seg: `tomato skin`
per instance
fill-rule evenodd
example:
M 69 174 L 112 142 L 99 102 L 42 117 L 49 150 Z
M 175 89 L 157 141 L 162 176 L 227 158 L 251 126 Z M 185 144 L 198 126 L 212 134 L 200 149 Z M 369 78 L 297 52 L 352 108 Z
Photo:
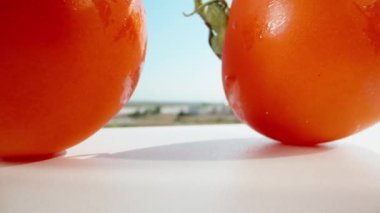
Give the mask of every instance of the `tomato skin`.
M 236 115 L 253 128 L 265 135 L 286 144 L 299 145 L 311 145 L 336 140 L 351 135 L 372 125 L 380 119 L 380 27 L 380 1 L 373 0 L 244 0 L 233 0 L 223 54 L 223 79 L 226 96 Z
M 41 155 L 59 152 L 80 142 L 91 135 L 104 125 L 127 102 L 136 86 L 140 73 L 140 68 L 145 56 L 146 41 L 145 15 L 140 0 L 69 0 L 39 0 L 35 1 L 25 0 L 5 0 L 0 3 L 0 84 L 0 157 L 11 157 Z

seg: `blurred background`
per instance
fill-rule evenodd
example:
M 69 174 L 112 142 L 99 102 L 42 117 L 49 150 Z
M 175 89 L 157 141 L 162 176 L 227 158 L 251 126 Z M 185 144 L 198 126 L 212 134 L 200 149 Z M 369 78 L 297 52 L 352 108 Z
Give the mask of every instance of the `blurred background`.
M 107 126 L 112 127 L 144 126 L 163 125 L 205 124 L 226 123 L 234 123 L 238 122 L 228 106 L 224 95 L 221 76 L 221 62 L 213 53 L 208 45 L 208 31 L 203 22 L 197 15 L 186 17 L 182 13 L 190 13 L 195 9 L 193 0 L 162 1 L 152 0 L 143 0 L 146 11 L 148 34 L 148 49 L 145 63 L 139 83 L 131 100 Z

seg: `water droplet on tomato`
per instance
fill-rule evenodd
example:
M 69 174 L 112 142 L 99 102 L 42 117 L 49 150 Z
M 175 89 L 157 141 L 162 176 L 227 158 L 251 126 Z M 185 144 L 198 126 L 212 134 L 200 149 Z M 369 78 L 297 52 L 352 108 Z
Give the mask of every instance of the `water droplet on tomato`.
M 366 34 L 372 43 L 375 48 L 377 52 L 379 48 L 380 50 L 380 2 L 376 0 L 368 0 L 367 4 L 362 3 L 364 2 L 357 3 L 357 4 L 363 13 L 366 18 L 367 22 L 367 25 L 364 30 Z M 365 0 L 360 0 L 363 1 Z
M 363 9 L 365 9 L 369 8 L 375 4 L 377 0 L 355 0 L 355 3 L 360 7 Z
M 93 0 L 94 3 L 96 7 L 100 17 L 105 27 L 107 27 L 110 23 L 110 19 L 112 11 L 111 10 L 111 5 L 108 1 L 102 0 Z
M 234 30 L 238 29 L 237 28 L 237 23 L 235 21 L 231 23 L 231 28 Z

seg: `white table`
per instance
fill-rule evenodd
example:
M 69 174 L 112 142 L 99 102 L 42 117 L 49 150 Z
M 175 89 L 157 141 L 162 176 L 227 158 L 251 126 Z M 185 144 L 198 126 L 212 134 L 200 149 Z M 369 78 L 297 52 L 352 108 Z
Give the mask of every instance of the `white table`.
M 167 127 L 115 129 L 104 129 L 83 143 L 71 149 L 63 156 L 45 161 L 23 164 L 13 164 L 0 162 L 0 213 L 22 213 L 26 212 L 47 213 L 116 213 L 120 212 L 167 213 L 238 213 L 242 212 L 275 213 L 279 212 L 292 213 L 298 212 L 305 213 L 339 212 L 346 213 L 380 213 L 380 125 L 348 139 L 317 148 L 307 148 L 283 146 L 264 138 L 243 125 L 216 125 L 210 126 Z

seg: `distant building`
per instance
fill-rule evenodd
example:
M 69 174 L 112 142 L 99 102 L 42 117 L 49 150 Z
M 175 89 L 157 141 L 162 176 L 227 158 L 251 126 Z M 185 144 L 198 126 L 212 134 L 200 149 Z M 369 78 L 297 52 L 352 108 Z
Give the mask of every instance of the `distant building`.
M 190 111 L 190 106 L 186 105 L 166 105 L 168 106 L 163 105 L 162 107 L 161 105 L 161 114 L 168 115 L 177 115 L 181 113 L 188 114 L 189 114 L 191 110 Z
M 148 110 L 148 108 L 143 106 L 139 107 L 131 107 L 127 106 L 127 107 L 122 108 L 118 114 L 118 116 L 124 116 L 133 115 L 138 113 L 143 114 L 147 112 Z
M 232 112 L 228 105 L 222 104 L 140 104 L 138 105 L 129 105 L 125 107 L 119 112 L 118 116 L 129 116 L 129 115 L 153 113 L 154 115 L 154 112 L 165 115 L 177 115 L 181 114 L 190 115 L 227 115 L 232 114 Z

